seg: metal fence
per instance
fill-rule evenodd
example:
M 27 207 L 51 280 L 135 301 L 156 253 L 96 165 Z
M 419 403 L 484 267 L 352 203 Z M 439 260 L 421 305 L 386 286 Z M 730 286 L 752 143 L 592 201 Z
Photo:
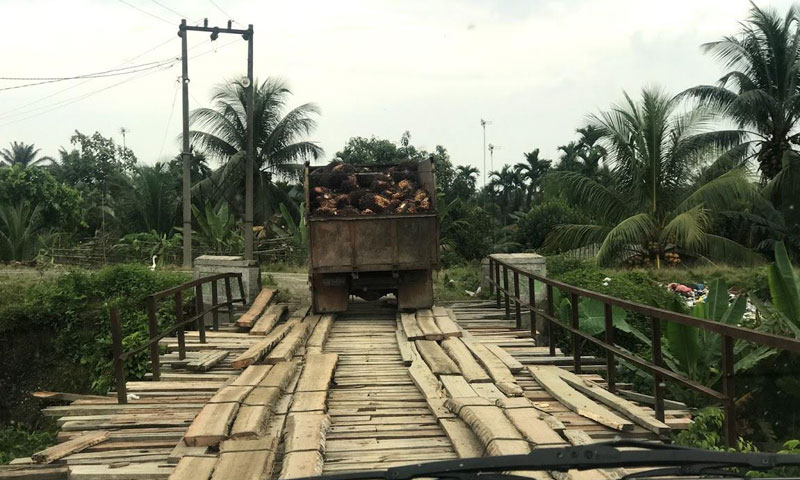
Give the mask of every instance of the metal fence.
M 222 273 L 193 280 L 148 296 L 146 302 L 148 321 L 149 341 L 143 345 L 125 352 L 122 351 L 122 336 L 118 310 L 115 306 L 110 312 L 111 324 L 113 359 L 118 403 L 127 403 L 125 363 L 128 358 L 149 348 L 153 380 L 157 381 L 160 377 L 160 354 L 159 341 L 173 332 L 177 332 L 179 359 L 186 359 L 185 327 L 190 324 L 196 324 L 200 343 L 206 343 L 205 326 L 205 316 L 210 313 L 212 317 L 212 326 L 214 330 L 219 330 L 219 310 L 226 306 L 229 322 L 233 323 L 233 304 L 239 302 L 246 303 L 243 281 L 241 273 Z M 174 301 L 175 324 L 161 332 L 158 331 L 157 302 L 171 296 Z M 194 289 L 195 314 L 184 320 L 183 303 L 184 290 Z M 211 284 L 211 302 L 206 309 L 203 296 L 203 284 Z M 219 302 L 218 284 L 221 280 L 224 284 L 226 301 Z M 233 298 L 231 282 L 233 278 L 237 280 L 240 298 Z
M 545 319 L 548 327 L 546 335 L 551 355 L 555 355 L 553 333 L 556 326 L 569 333 L 575 374 L 581 372 L 581 338 L 601 348 L 606 353 L 607 382 L 609 391 L 615 392 L 616 362 L 617 357 L 651 374 L 654 382 L 655 417 L 664 421 L 664 381 L 668 379 L 719 401 L 725 410 L 725 438 L 728 445 L 735 445 L 737 439 L 735 397 L 734 347 L 736 339 L 785 351 L 800 352 L 800 342 L 796 339 L 757 331 L 750 329 L 708 320 L 624 300 L 566 284 L 552 279 L 527 272 L 500 260 L 489 257 L 489 275 L 490 291 L 496 298 L 497 308 L 505 308 L 505 317 L 511 319 L 512 302 L 517 328 L 521 328 L 522 309 L 529 310 L 531 318 L 531 334 L 535 335 L 536 317 Z M 716 333 L 722 336 L 722 353 L 720 369 L 722 373 L 722 392 L 692 380 L 669 369 L 665 365 L 661 348 L 662 322 L 672 322 Z M 652 347 L 652 360 L 644 359 L 621 348 L 615 343 L 612 310 L 614 306 L 650 319 Z M 602 340 L 580 330 L 579 324 L 578 305 L 580 297 L 597 300 L 604 305 L 604 334 Z M 553 298 L 554 288 L 569 296 L 570 306 L 570 323 L 565 323 L 555 316 Z M 541 282 L 546 290 L 545 309 L 536 308 L 535 282 Z M 528 302 L 521 300 L 520 277 L 528 279 Z M 509 287 L 509 271 L 512 275 L 513 286 Z

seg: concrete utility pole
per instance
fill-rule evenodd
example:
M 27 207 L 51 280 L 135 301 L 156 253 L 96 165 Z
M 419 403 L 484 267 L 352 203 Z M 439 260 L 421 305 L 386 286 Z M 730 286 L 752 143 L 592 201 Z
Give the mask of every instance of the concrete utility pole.
M 187 31 L 197 31 L 210 33 L 211 42 L 217 40 L 220 34 L 239 34 L 248 42 L 247 81 L 245 87 L 247 91 L 247 145 L 244 240 L 245 238 L 245 257 L 248 261 L 253 259 L 253 234 L 252 230 L 253 218 L 254 135 L 253 128 L 254 93 L 253 68 L 253 27 L 251 23 L 246 30 L 232 28 L 232 21 L 228 21 L 227 28 L 209 27 L 207 18 L 202 26 L 188 26 L 185 19 L 182 19 L 178 34 L 182 40 L 182 93 L 183 127 L 182 157 L 183 175 L 183 267 L 192 267 L 191 192 L 191 163 L 192 155 L 189 136 L 189 122 L 188 59 L 187 54 L 188 46 Z
M 493 171 L 493 154 L 495 149 L 500 149 L 500 147 L 496 145 L 490 144 L 489 143 L 488 148 L 490 155 L 490 171 Z
M 483 185 L 486 186 L 488 176 L 488 172 L 486 169 L 486 148 L 487 150 L 486 141 L 486 125 L 492 123 L 481 118 L 480 123 L 483 130 L 483 172 L 484 180 Z

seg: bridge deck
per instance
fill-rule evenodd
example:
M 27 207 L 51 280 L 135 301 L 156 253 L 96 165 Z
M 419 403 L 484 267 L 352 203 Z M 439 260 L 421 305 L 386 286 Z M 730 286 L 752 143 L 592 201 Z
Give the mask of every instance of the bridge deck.
M 424 461 L 458 458 L 457 450 L 442 425 L 444 418 L 472 443 L 475 438 L 463 422 L 448 412 L 432 411 L 426 397 L 414 383 L 402 358 L 396 333 L 399 327 L 394 310 L 373 304 L 355 304 L 351 311 L 336 318 L 322 352 L 339 354 L 326 404 L 330 421 L 322 457 L 324 473 L 380 468 Z M 162 377 L 160 382 L 128 382 L 129 405 L 117 405 L 115 398 L 76 400 L 67 405 L 46 407 L 44 413 L 56 417 L 61 430 L 57 439 L 62 442 L 89 432 L 108 431 L 111 436 L 105 441 L 55 461 L 54 465 L 68 465 L 71 479 L 157 479 L 169 477 L 182 457 L 210 459 L 212 466 L 220 454 L 216 447 L 188 447 L 182 440 L 190 424 L 216 391 L 235 380 L 241 371 L 231 367 L 231 360 L 263 338 L 236 331 L 233 326 L 223 326 L 219 332 L 207 332 L 208 343 L 200 344 L 196 332 L 187 332 L 187 347 L 190 359 L 214 351 L 230 352 L 225 358 L 206 372 L 189 371 L 178 358 L 174 339 L 165 339 L 166 352 L 162 356 Z M 524 365 L 566 365 L 565 356 L 550 357 L 547 348 L 535 346 L 528 332 L 519 330 L 488 302 L 458 302 L 451 305 L 461 327 L 484 345 L 497 345 Z M 573 412 L 554 398 L 524 368 L 513 377 L 525 396 L 540 411 L 553 415 L 566 429 L 586 433 L 591 441 L 616 437 L 657 439 L 656 435 L 637 425 L 630 431 L 620 432 Z M 241 473 L 246 478 L 279 478 L 283 466 L 287 418 L 294 398 L 299 371 L 274 407 L 268 431 L 280 440 L 269 457 L 271 471 Z M 674 428 L 684 428 L 689 420 L 688 410 L 678 409 L 667 410 L 667 424 Z M 582 377 L 602 384 L 602 362 L 587 357 L 587 364 L 593 364 Z M 308 358 L 304 347 L 294 352 L 294 359 L 304 364 Z M 195 470 L 191 480 L 213 478 L 209 469 L 207 478 Z M 22 468 L 31 460 L 17 459 L 14 463 Z M 31 478 L 36 478 L 34 469 L 20 470 Z M 565 443 L 576 436 L 561 432 Z M 173 479 L 187 478 L 176 473 Z

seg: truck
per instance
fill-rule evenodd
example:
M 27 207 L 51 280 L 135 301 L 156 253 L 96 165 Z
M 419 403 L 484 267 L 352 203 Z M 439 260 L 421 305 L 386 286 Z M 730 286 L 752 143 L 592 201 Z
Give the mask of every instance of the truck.
M 380 213 L 365 211 L 348 215 L 320 214 L 320 209 L 312 209 L 314 190 L 314 171 L 307 162 L 304 171 L 305 210 L 308 228 L 308 265 L 313 310 L 317 313 L 342 312 L 347 310 L 351 296 L 357 296 L 367 300 L 376 300 L 388 294 L 394 294 L 399 310 L 430 308 L 433 304 L 433 271 L 439 269 L 439 220 L 436 207 L 435 173 L 430 159 L 412 164 L 410 172 L 415 170 L 415 188 L 425 191 L 430 202 L 425 211 L 396 213 L 401 208 Z M 353 165 L 360 175 L 381 174 L 401 164 L 379 165 Z M 402 164 L 404 168 L 409 168 L 409 164 Z

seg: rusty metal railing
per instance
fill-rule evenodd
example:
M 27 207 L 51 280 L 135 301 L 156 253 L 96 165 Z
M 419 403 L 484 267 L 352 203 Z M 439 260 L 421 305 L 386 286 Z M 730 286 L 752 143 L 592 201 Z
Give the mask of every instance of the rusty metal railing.
M 506 318 L 510 319 L 512 301 L 517 328 L 522 328 L 522 309 L 528 310 L 531 318 L 531 334 L 536 335 L 536 321 L 539 316 L 547 321 L 546 337 L 550 348 L 550 356 L 555 355 L 555 345 L 553 339 L 554 325 L 570 333 L 574 372 L 581 373 L 581 338 L 601 348 L 606 354 L 607 383 L 609 391 L 616 392 L 616 357 L 620 358 L 653 375 L 655 415 L 659 420 L 664 421 L 664 380 L 671 380 L 721 402 L 725 411 L 725 440 L 729 446 L 735 445 L 737 438 L 736 428 L 734 346 L 736 339 L 785 351 L 800 352 L 800 342 L 796 339 L 757 331 L 733 325 L 698 318 L 613 297 L 570 285 L 545 277 L 528 272 L 490 256 L 488 280 L 491 294 L 495 296 L 497 308 L 504 308 Z M 674 372 L 666 367 L 661 349 L 661 321 L 677 323 L 716 333 L 722 336 L 722 354 L 721 358 L 722 386 L 721 392 Z M 613 306 L 650 318 L 651 327 L 652 357 L 649 361 L 620 348 L 615 344 L 612 311 Z M 604 335 L 603 341 L 579 329 L 578 301 L 581 297 L 597 300 L 604 305 Z M 568 324 L 555 317 L 553 295 L 555 288 L 570 296 L 570 320 Z M 546 301 L 544 310 L 536 307 L 534 281 L 542 283 L 546 290 Z M 521 299 L 519 277 L 528 278 L 528 303 Z M 513 273 L 513 292 L 509 287 L 509 272 Z
M 219 310 L 226 306 L 229 322 L 233 322 L 233 304 L 239 302 L 246 304 L 242 275 L 241 273 L 222 273 L 196 279 L 150 295 L 145 299 L 148 319 L 149 341 L 143 345 L 131 350 L 123 352 L 121 328 L 118 309 L 114 306 L 110 312 L 114 368 L 118 403 L 127 403 L 127 395 L 125 381 L 125 364 L 128 358 L 149 348 L 153 381 L 160 380 L 160 356 L 159 341 L 172 333 L 177 332 L 179 359 L 186 359 L 185 327 L 190 324 L 196 324 L 200 343 L 206 343 L 205 316 L 212 313 L 212 326 L 215 331 L 219 329 Z M 158 332 L 157 301 L 172 296 L 174 303 L 175 324 L 162 331 Z M 184 320 L 183 305 L 183 292 L 188 289 L 195 289 L 195 314 Z M 203 285 L 211 283 L 211 305 L 206 309 L 203 297 Z M 224 281 L 226 302 L 219 302 L 218 281 Z M 231 283 L 233 278 L 237 279 L 240 298 L 233 298 Z

